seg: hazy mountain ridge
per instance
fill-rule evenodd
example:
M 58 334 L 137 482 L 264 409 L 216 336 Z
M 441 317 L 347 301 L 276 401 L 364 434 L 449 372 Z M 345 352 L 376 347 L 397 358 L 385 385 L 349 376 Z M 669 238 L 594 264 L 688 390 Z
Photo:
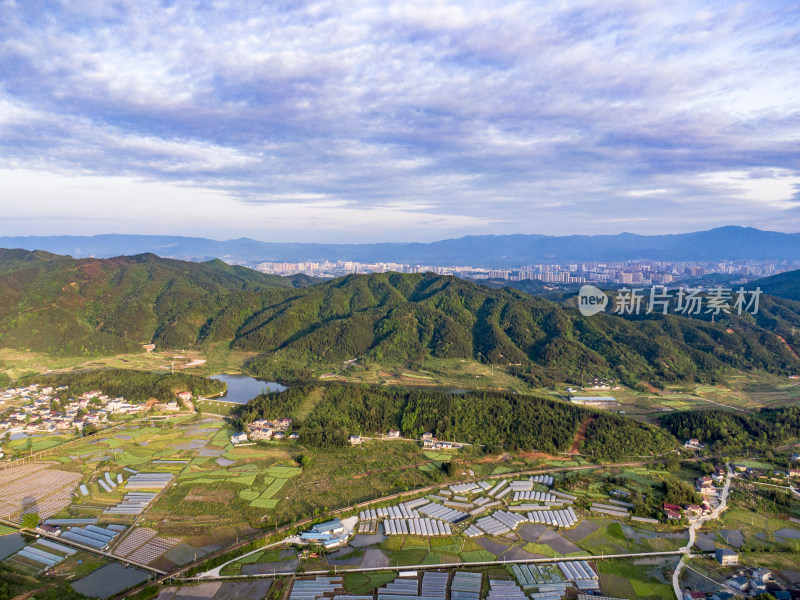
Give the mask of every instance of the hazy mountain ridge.
M 477 235 L 426 243 L 329 244 L 264 242 L 245 238 L 222 241 L 201 238 L 174 236 L 130 235 L 0 237 L 0 247 L 38 249 L 72 256 L 105 258 L 151 252 L 162 256 L 190 260 L 207 260 L 213 258 L 245 262 L 268 261 L 349 260 L 364 262 L 389 262 L 496 267 L 549 262 L 648 259 L 686 261 L 793 259 L 800 255 L 800 234 L 763 231 L 751 228 L 729 226 L 705 231 L 683 234 L 648 236 L 635 234 L 554 236 L 538 235 Z

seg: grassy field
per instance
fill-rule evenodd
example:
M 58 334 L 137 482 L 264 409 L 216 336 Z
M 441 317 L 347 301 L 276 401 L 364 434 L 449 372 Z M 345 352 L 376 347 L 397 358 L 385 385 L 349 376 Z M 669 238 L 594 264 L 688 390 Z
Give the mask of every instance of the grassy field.
M 686 543 L 684 538 L 661 537 L 669 532 L 660 533 L 649 528 L 627 524 L 621 524 L 609 518 L 593 518 L 588 519 L 600 528 L 576 543 L 585 550 L 593 554 L 616 554 L 675 550 L 681 547 Z M 662 526 L 655 526 L 659 529 L 668 529 Z
M 751 545 L 757 547 L 770 546 L 774 548 L 784 547 L 788 549 L 794 546 L 791 542 L 786 540 L 782 542 L 776 539 L 775 532 L 781 529 L 794 530 L 800 539 L 800 525 L 787 520 L 777 518 L 777 515 L 763 514 L 733 507 L 727 510 L 722 514 L 721 518 L 704 526 L 703 531 L 736 530 L 741 531 L 745 545 Z M 721 544 L 725 544 L 724 540 L 718 532 L 717 537 Z
M 200 410 L 204 414 L 212 414 L 226 416 L 233 415 L 242 404 L 211 399 L 203 401 L 195 401 L 195 408 Z
M 644 568 L 627 560 L 604 560 L 596 562 L 604 595 L 613 597 L 645 600 L 674 600 L 674 593 L 671 585 L 654 574 L 655 568 Z M 671 562 L 673 567 L 677 560 Z
M 188 368 L 185 372 L 210 375 L 224 372 L 229 373 L 237 373 L 242 372 L 243 365 L 257 353 L 230 349 L 226 343 L 217 343 L 204 350 L 145 352 L 102 357 L 57 357 L 41 353 L 23 351 L 0 347 L 0 371 L 15 379 L 23 375 L 49 372 L 63 372 L 80 369 L 119 368 L 150 370 L 184 370 L 184 366 L 192 361 L 201 359 L 207 361 L 203 364 Z
M 377 571 L 368 573 L 349 573 L 345 575 L 344 582 L 345 591 L 355 595 L 365 595 L 373 590 L 386 584 L 394 580 L 398 574 L 396 571 Z
M 484 549 L 473 540 L 456 536 L 437 538 L 430 538 L 415 536 L 391 536 L 380 544 L 380 548 L 389 559 L 392 566 L 403 566 L 417 564 L 436 564 L 458 562 L 464 563 L 494 560 L 495 556 Z

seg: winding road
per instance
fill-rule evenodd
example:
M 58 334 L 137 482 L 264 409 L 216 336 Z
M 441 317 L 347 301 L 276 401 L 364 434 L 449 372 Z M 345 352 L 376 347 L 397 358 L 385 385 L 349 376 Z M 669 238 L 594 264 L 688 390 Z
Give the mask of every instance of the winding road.
M 687 545 L 681 549 L 682 554 L 679 562 L 675 569 L 673 576 L 673 588 L 677 600 L 683 600 L 683 594 L 680 587 L 680 575 L 685 565 L 684 560 L 690 553 L 696 539 L 697 530 L 707 521 L 717 519 L 720 515 L 727 507 L 727 500 L 731 484 L 734 474 L 730 464 L 727 464 L 728 474 L 720 498 L 720 504 L 708 515 L 699 518 L 690 525 L 689 532 L 689 539 Z

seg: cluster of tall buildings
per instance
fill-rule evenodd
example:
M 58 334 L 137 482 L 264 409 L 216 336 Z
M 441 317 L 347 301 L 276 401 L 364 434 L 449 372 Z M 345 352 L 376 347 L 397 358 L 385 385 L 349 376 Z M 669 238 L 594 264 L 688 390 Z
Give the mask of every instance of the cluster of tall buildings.
M 391 262 L 363 263 L 355 261 L 326 261 L 319 262 L 262 262 L 251 266 L 260 272 L 283 275 L 303 273 L 314 277 L 335 277 L 356 273 L 380 273 L 384 272 L 417 273 L 432 272 L 441 275 L 451 275 L 473 279 L 489 279 L 515 281 L 536 280 L 546 283 L 568 284 L 590 282 L 628 284 L 669 284 L 675 281 L 712 274 L 740 275 L 742 282 L 800 268 L 800 261 L 734 261 L 701 263 L 697 262 L 639 260 L 619 262 L 585 262 L 579 263 L 522 265 L 516 268 L 485 268 L 460 265 L 438 266 L 419 264 L 414 265 Z

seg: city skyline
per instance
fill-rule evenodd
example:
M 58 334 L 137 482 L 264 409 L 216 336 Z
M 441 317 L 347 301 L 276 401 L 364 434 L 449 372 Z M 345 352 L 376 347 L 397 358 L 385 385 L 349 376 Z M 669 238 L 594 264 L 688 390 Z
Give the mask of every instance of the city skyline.
M 528 5 L 495 1 L 491 7 L 463 2 L 264 5 L 250 2 L 222 5 L 127 1 L 110 4 L 1 3 L 0 20 L 5 43 L 0 49 L 0 129 L 3 224 L 0 235 L 143 233 L 322 242 L 428 241 L 479 233 L 676 233 L 727 225 L 745 225 L 780 231 L 800 231 L 800 169 L 797 34 L 800 8 L 794 3 L 685 3 L 663 6 L 623 2 Z

